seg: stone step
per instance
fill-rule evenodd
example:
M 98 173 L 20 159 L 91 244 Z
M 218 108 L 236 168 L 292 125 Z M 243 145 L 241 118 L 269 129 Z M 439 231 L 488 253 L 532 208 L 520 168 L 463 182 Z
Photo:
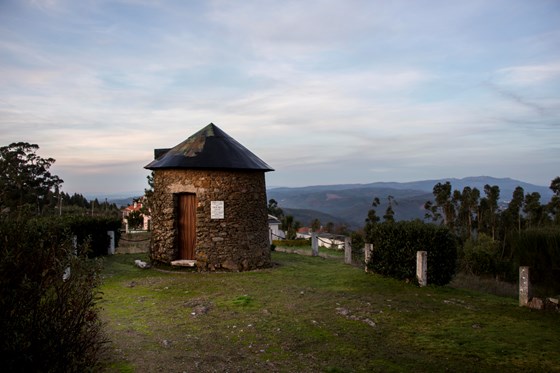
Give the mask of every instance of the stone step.
M 192 267 L 196 266 L 196 260 L 174 260 L 176 261 L 172 261 L 171 264 L 173 266 Z

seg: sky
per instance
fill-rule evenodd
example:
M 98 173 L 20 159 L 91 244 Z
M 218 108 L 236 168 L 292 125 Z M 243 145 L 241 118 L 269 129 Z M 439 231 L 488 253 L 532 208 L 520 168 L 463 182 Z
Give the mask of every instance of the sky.
M 57 159 L 51 170 L 64 180 L 63 191 L 88 195 L 126 194 L 147 188 L 145 165 L 153 159 L 153 149 L 174 146 L 212 122 L 276 169 L 266 174 L 267 186 L 295 186 L 416 180 L 487 175 L 512 178 L 546 187 L 560 172 L 560 0 L 471 0 L 467 1 L 429 0 L 386 1 L 364 0 L 238 0 L 177 1 L 121 0 L 0 0 L 0 147 L 19 140 L 40 145 L 39 156 Z

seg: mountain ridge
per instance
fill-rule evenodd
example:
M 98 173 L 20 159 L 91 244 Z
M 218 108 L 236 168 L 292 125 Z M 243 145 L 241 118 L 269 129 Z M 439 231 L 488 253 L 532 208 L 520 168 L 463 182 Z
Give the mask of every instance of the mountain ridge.
M 479 189 L 483 197 L 485 185 L 498 185 L 500 189 L 500 200 L 503 204 L 508 202 L 517 186 L 521 186 L 525 193 L 539 192 L 541 196 L 541 203 L 547 203 L 553 195 L 552 191 L 547 187 L 532 184 L 510 178 L 498 178 L 487 176 L 476 176 L 462 178 L 449 178 L 403 182 L 378 182 L 363 184 L 341 184 L 298 187 L 280 187 L 267 189 L 267 198 L 276 200 L 280 208 L 300 210 L 306 210 L 305 216 L 300 216 L 294 211 L 294 219 L 299 221 L 304 225 L 310 225 L 309 217 L 313 211 L 337 217 L 339 221 L 343 222 L 355 229 L 362 227 L 374 197 L 379 197 L 381 204 L 376 208 L 378 216 L 382 216 L 388 205 L 387 196 L 392 196 L 397 203 L 393 206 L 396 220 L 404 220 L 423 219 L 425 215 L 424 202 L 433 199 L 433 187 L 438 183 L 450 182 L 453 190 L 461 191 L 466 186 Z

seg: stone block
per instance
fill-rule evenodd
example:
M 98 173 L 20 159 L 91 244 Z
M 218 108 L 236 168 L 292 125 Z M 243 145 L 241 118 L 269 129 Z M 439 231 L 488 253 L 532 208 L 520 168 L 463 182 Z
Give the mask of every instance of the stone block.
M 544 309 L 544 302 L 541 298 L 535 297 L 534 297 L 527 303 L 527 307 L 534 309 L 540 310 Z

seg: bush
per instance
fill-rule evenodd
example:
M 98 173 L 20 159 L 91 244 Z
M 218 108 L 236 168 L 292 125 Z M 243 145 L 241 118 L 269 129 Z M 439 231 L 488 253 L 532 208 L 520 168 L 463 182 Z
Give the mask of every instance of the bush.
M 358 232 L 352 232 L 350 236 L 351 238 L 352 260 L 353 264 L 358 265 L 364 265 L 364 251 L 365 245 L 364 238 L 362 234 Z
M 289 240 L 285 239 L 287 240 L 273 240 L 273 244 L 277 247 L 291 247 L 310 246 L 311 244 L 311 240 L 309 239 L 297 239 Z
M 385 223 L 377 224 L 372 228 L 373 246 L 372 256 L 367 264 L 368 268 L 383 275 L 399 279 L 406 279 L 416 282 L 416 251 L 427 251 L 428 269 L 428 283 L 438 285 L 444 285 L 450 282 L 455 272 L 457 255 L 457 244 L 456 239 L 447 228 L 417 221 L 403 221 L 395 223 Z
M 121 220 L 108 217 L 71 216 L 54 219 L 55 224 L 60 225 L 62 229 L 68 229 L 77 239 L 77 243 L 82 246 L 85 242 L 89 242 L 88 249 L 89 247 L 88 257 L 96 257 L 108 254 L 108 248 L 110 241 L 107 231 L 115 231 L 115 246 L 118 246 L 120 236 Z
M 466 273 L 479 276 L 484 275 L 490 275 L 495 276 L 499 274 L 501 270 L 501 262 L 499 246 L 500 246 L 500 242 L 494 240 L 490 237 L 484 234 L 480 234 L 477 240 L 469 239 L 464 244 L 462 252 L 459 256 L 459 266 L 460 270 Z
M 2 335 L 0 352 L 3 370 L 11 372 L 29 372 L 33 371 L 56 372 L 78 372 L 94 370 L 97 366 L 98 356 L 105 343 L 96 305 L 98 298 L 97 286 L 100 282 L 100 261 L 74 255 L 74 248 L 69 230 L 56 222 L 34 220 L 24 224 L 0 221 L 0 328 Z M 79 246 L 80 252 L 87 252 L 86 248 Z
M 512 258 L 509 276 L 511 280 L 516 280 L 518 277 L 519 266 L 531 266 L 530 274 L 532 283 L 545 289 L 545 291 L 555 294 L 560 291 L 560 229 L 556 228 L 534 228 L 515 234 L 508 236 L 506 243 L 511 251 Z

